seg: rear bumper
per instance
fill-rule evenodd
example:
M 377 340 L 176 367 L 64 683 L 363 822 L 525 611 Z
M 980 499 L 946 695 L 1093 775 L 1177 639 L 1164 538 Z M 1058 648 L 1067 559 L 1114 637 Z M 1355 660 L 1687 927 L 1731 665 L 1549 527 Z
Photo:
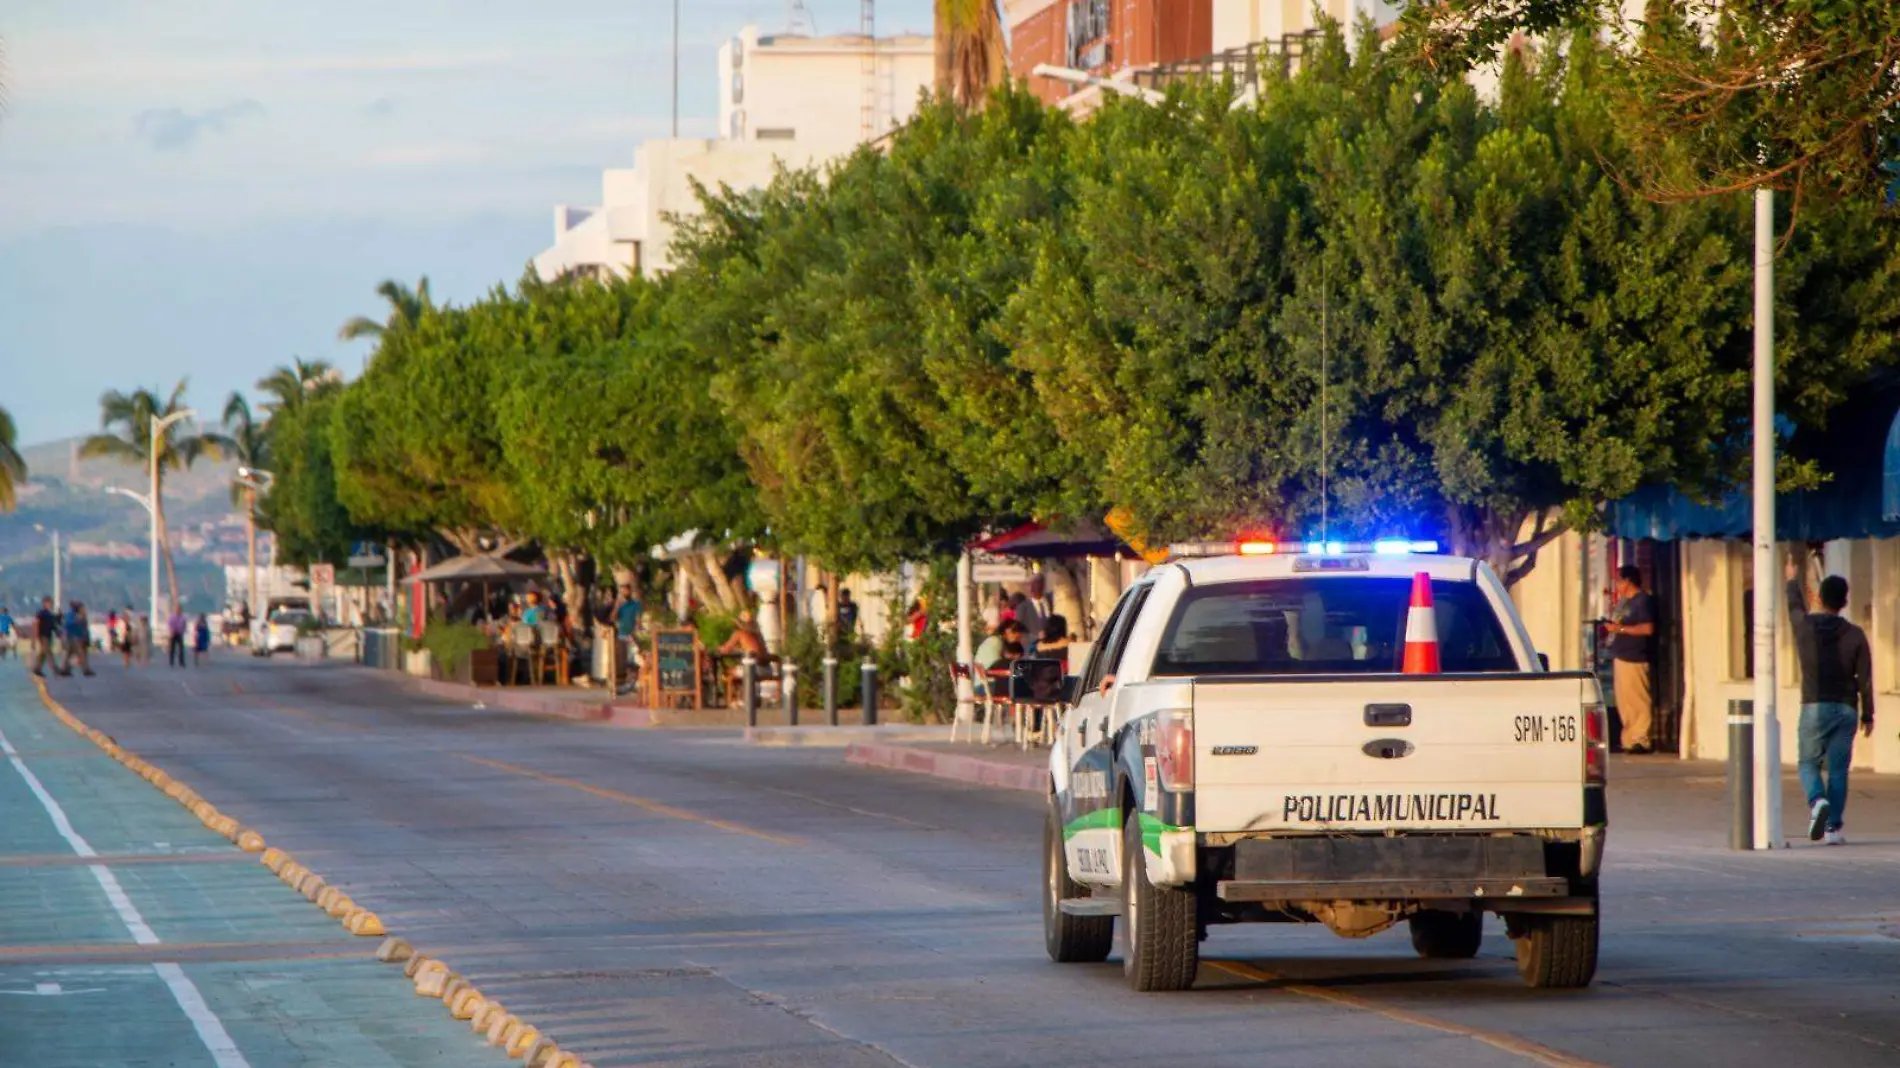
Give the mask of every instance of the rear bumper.
M 1511 911 L 1513 903 L 1544 903 L 1571 899 L 1568 879 L 1551 877 L 1518 878 L 1415 878 L 1327 880 L 1229 880 L 1217 884 L 1218 897 L 1227 902 L 1281 903 L 1320 901 L 1428 901 L 1435 900 L 1480 901 L 1496 911 Z M 1524 911 L 1552 911 L 1534 905 Z

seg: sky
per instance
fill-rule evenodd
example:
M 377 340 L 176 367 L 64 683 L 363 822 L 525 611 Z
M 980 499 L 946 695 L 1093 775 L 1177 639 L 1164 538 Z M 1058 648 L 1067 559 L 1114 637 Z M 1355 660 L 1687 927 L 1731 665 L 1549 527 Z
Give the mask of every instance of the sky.
M 602 168 L 630 165 L 635 145 L 670 130 L 672 8 L 670 0 L 539 0 L 534 5 L 476 0 L 85 0 L 6 0 L 0 7 L 4 60 L 0 109 L 0 407 L 11 411 L 26 445 L 94 430 L 100 392 L 189 381 L 191 403 L 208 412 L 294 356 L 328 359 L 350 372 L 360 368 L 367 349 L 336 341 L 337 325 L 356 313 L 382 314 L 372 290 L 381 279 L 429 277 L 436 297 L 461 303 L 520 276 L 530 258 L 552 241 L 553 205 L 596 203 Z M 779 0 L 680 0 L 680 133 L 712 135 L 719 45 L 747 23 L 783 30 L 793 5 Z M 878 32 L 929 31 L 931 0 L 879 0 Z M 856 32 L 860 5 L 851 0 L 805 0 L 818 33 Z

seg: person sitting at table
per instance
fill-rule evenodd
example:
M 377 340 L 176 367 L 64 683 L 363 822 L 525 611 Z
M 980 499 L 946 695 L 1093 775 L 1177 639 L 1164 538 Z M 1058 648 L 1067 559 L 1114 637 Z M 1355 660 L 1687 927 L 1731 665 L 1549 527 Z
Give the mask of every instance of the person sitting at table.
M 543 604 L 542 596 L 539 591 L 529 591 L 526 598 L 527 603 L 522 612 L 522 621 L 532 628 L 538 626 L 546 615 L 546 609 Z
M 740 613 L 738 627 L 716 653 L 722 657 L 736 657 L 730 669 L 732 693 L 738 694 L 744 677 L 743 657 L 750 655 L 761 667 L 773 661 L 752 611 L 746 610 Z
M 976 651 L 975 660 L 978 670 L 991 670 L 999 667 L 1007 668 L 1010 661 L 1021 657 L 1023 631 L 1021 625 L 1012 618 L 1000 622 L 995 631 L 985 638 Z M 1008 646 L 1016 645 L 1017 652 L 1014 658 L 1007 657 Z
M 1058 614 L 1051 614 L 1045 619 L 1037 647 L 1037 656 L 1061 660 L 1066 670 L 1069 646 L 1074 642 L 1065 617 Z

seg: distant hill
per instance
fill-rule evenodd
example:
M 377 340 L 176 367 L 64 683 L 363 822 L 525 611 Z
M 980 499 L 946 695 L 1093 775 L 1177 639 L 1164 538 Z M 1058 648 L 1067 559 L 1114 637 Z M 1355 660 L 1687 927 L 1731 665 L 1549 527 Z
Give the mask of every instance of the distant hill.
M 77 458 L 78 437 L 24 448 L 30 481 L 19 490 L 17 511 L 0 515 L 0 604 L 17 606 L 52 591 L 51 539 L 34 525 L 60 532 L 65 549 L 65 593 L 100 608 L 128 603 L 143 607 L 147 597 L 149 520 L 136 502 L 105 492 L 109 485 L 145 493 L 148 479 L 144 469 L 110 460 Z M 188 471 L 167 474 L 165 504 L 181 595 L 192 610 L 210 610 L 222 604 L 224 585 L 222 565 L 244 561 L 244 517 L 228 495 L 237 464 L 227 460 L 201 462 Z

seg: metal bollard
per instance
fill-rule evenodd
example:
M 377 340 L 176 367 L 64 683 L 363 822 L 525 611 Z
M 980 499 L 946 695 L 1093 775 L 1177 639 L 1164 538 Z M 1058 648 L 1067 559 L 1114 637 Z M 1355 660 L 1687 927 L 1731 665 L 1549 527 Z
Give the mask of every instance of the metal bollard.
M 1754 835 L 1753 823 L 1754 717 L 1753 700 L 1729 701 L 1727 791 L 1731 812 L 1730 849 L 1746 851 L 1752 850 Z
M 839 725 L 839 713 L 837 699 L 837 676 L 838 660 L 832 656 L 826 656 L 823 661 L 823 704 L 828 724 L 835 727 Z
M 758 724 L 758 688 L 757 663 L 749 653 L 742 660 L 742 677 L 743 701 L 747 726 L 755 728 Z
M 861 663 L 862 693 L 862 724 L 866 726 L 876 725 L 878 696 L 877 669 L 875 662 L 868 658 Z
M 787 725 L 795 727 L 799 725 L 799 712 L 796 693 L 797 689 L 797 665 L 785 660 L 781 665 L 781 698 Z

